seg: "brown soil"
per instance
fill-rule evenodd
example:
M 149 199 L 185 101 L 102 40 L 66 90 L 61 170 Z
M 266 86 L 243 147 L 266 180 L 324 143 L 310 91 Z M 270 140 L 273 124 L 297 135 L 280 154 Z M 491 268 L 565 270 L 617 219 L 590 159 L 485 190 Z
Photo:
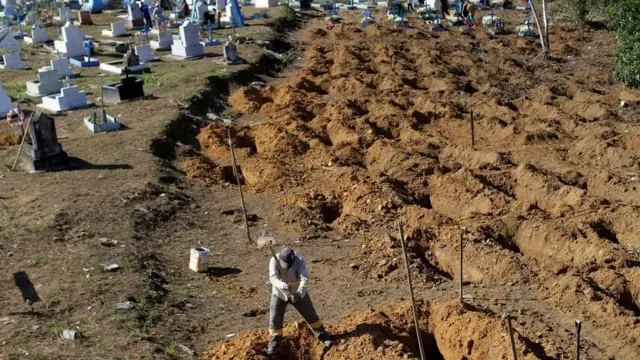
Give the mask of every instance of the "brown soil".
M 410 302 L 403 302 L 369 309 L 362 313 L 348 316 L 338 323 L 327 326 L 327 330 L 333 334 L 334 345 L 327 350 L 315 339 L 305 324 L 300 322 L 286 326 L 284 339 L 279 357 L 289 359 L 382 359 L 389 360 L 421 357 L 413 320 Z M 506 321 L 487 310 L 461 304 L 455 301 L 432 303 L 418 302 L 417 306 L 425 354 L 428 359 L 440 360 L 447 359 L 512 359 L 512 349 L 508 346 L 504 346 L 509 340 L 503 329 Z M 245 359 L 250 360 L 270 359 L 265 352 L 268 336 L 265 330 L 243 334 L 232 341 L 216 344 L 211 350 L 204 354 L 203 359 L 218 360 Z M 516 351 L 519 359 L 547 359 L 544 351 L 557 350 L 557 345 L 547 342 L 541 347 L 532 344 L 534 335 L 531 331 L 517 326 L 515 330 Z
M 10 133 L 0 132 L 0 146 L 11 146 L 20 144 L 21 138 L 20 134 L 14 133 Z
M 265 87 L 247 86 L 232 92 L 228 103 L 255 125 L 235 128 L 237 155 L 248 191 L 277 195 L 285 207 L 297 210 L 298 219 L 285 219 L 316 235 L 338 232 L 362 242 L 350 250 L 351 269 L 361 277 L 397 283 L 404 278 L 402 254 L 393 227 L 398 219 L 406 225 L 412 267 L 423 284 L 442 284 L 458 279 L 458 238 L 465 237 L 465 281 L 505 289 L 520 285 L 535 289 L 541 308 L 549 308 L 565 319 L 578 318 L 588 322 L 591 334 L 585 337 L 593 344 L 589 358 L 640 358 L 639 302 L 635 282 L 640 258 L 627 251 L 627 245 L 640 246 L 637 236 L 640 199 L 640 138 L 638 93 L 610 81 L 611 60 L 600 55 L 613 52 L 611 35 L 599 32 L 574 33 L 552 28 L 554 59 L 536 59 L 539 43 L 512 35 L 493 38 L 477 27 L 472 38 L 453 31 L 433 35 L 420 24 L 406 30 L 394 29 L 380 20 L 362 31 L 356 14 L 346 14 L 342 23 L 329 32 L 318 19 L 300 36 L 307 49 L 303 64 L 285 79 Z M 444 358 L 506 359 L 508 346 L 501 335 L 480 346 L 497 352 L 464 354 L 462 337 L 476 325 L 470 321 L 456 339 L 438 338 L 453 325 L 428 312 L 430 329 Z M 224 126 L 210 125 L 201 130 L 198 140 L 205 154 L 226 165 L 229 157 Z M 209 355 L 222 358 L 237 351 L 257 359 L 265 336 L 260 332 L 243 336 L 233 344 L 217 345 Z M 357 358 L 378 348 L 369 336 L 359 333 L 324 358 Z M 319 358 L 319 345 L 311 345 L 307 335 L 291 335 L 288 351 L 303 357 Z M 352 331 L 358 322 L 350 318 L 332 328 L 338 333 Z M 508 10 L 503 16 L 512 27 L 522 21 L 524 15 Z M 475 147 L 470 147 L 470 116 L 475 120 Z M 412 352 L 383 352 L 379 358 L 396 358 Z M 543 341 L 564 343 L 567 336 L 554 334 Z M 634 99 L 628 108 L 619 108 L 620 99 Z M 480 316 L 478 330 L 491 323 Z M 394 343 L 391 349 L 399 349 L 402 344 Z M 570 319 L 563 325 L 571 329 Z

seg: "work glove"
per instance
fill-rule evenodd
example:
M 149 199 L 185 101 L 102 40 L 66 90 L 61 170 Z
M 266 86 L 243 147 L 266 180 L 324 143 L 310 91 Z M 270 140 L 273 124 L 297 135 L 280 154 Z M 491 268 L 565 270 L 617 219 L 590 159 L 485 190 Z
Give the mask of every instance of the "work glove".
M 285 291 L 289 290 L 289 285 L 283 281 L 277 280 L 274 285 L 275 285 L 275 287 L 282 291 Z

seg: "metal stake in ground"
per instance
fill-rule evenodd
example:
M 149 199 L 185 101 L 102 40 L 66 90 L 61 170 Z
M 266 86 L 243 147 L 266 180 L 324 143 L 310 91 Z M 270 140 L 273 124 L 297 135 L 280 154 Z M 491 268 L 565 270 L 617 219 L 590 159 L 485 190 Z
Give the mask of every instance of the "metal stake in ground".
M 10 171 L 14 171 L 16 166 L 24 144 L 26 138 L 28 134 L 31 123 L 34 113 L 31 113 L 31 114 L 28 120 L 27 125 L 23 133 L 23 135 L 20 146 L 12 167 Z M 18 116 L 20 116 L 19 113 Z
M 460 234 L 459 251 L 459 275 L 460 279 L 459 290 L 459 301 L 462 302 L 464 301 L 463 294 L 463 233 L 461 230 Z
M 513 360 L 517 360 L 517 355 L 514 338 L 513 333 L 513 331 L 511 321 L 511 317 L 510 313 L 507 313 L 506 316 L 507 323 L 510 339 L 511 346 L 513 355 Z
M 401 244 L 404 256 L 405 264 L 412 304 L 413 314 L 417 338 L 420 352 L 421 359 L 426 360 L 418 318 L 415 300 L 412 284 L 412 280 L 408 257 L 406 249 L 405 241 L 403 232 L 402 223 L 398 221 L 397 225 Z
M 472 110 L 471 109 L 470 116 L 470 122 L 471 140 L 471 144 L 472 150 L 475 146 L 475 139 L 474 120 L 474 115 Z
M 248 224 L 246 208 L 243 193 L 241 182 L 237 168 L 234 148 L 230 129 L 228 129 L 228 140 L 231 152 L 232 158 L 232 166 L 234 175 L 236 178 L 241 200 L 243 213 L 244 222 L 248 239 L 249 242 L 253 242 L 252 241 Z
M 577 320 L 575 320 L 576 334 L 576 359 L 579 360 L 580 360 L 580 339 L 581 325 L 581 321 Z

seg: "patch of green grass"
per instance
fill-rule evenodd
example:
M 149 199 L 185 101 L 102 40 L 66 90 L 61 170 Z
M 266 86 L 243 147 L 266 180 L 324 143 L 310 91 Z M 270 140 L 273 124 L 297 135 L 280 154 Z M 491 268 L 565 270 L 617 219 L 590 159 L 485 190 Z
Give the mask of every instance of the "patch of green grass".
M 25 99 L 29 97 L 26 93 L 26 83 L 19 81 L 10 81 L 12 82 L 3 83 L 3 86 L 8 95 L 16 99 Z

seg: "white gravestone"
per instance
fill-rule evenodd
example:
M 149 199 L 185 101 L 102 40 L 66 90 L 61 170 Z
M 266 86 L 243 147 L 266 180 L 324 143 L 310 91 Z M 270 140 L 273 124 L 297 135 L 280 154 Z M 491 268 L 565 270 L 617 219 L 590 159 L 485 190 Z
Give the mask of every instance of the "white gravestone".
M 1 81 L 0 83 L 0 116 L 4 116 L 14 108 L 9 97 L 6 92 L 3 88 Z
M 2 55 L 3 61 L 2 69 L 6 69 L 17 70 L 22 70 L 27 69 L 27 68 L 20 58 L 20 53 L 18 52 L 12 52 L 14 53 L 10 53 Z
M 36 15 L 35 11 L 32 10 L 28 12 L 23 22 L 25 26 L 26 25 L 34 25 L 36 22 Z
M 59 13 L 58 20 L 66 23 L 67 22 L 72 20 L 72 13 L 70 8 L 66 7 L 63 7 L 59 8 Z
M 57 59 L 51 60 L 51 68 L 55 70 L 57 72 L 58 76 L 63 78 L 68 76 L 71 77 L 77 75 L 70 67 L 70 63 L 68 58 L 59 58 Z
M 171 31 L 164 30 L 164 31 L 160 30 L 157 34 L 157 40 L 151 40 L 149 43 L 151 48 L 155 50 L 165 50 L 170 49 L 173 43 L 173 35 Z
M 135 48 L 135 52 L 139 59 L 140 63 L 150 62 L 159 60 L 159 58 L 154 54 L 153 53 L 149 44 L 145 44 L 141 45 L 136 45 Z
M 46 31 L 38 25 L 37 24 L 32 28 L 31 33 L 31 37 L 25 37 L 24 40 L 26 43 L 33 44 L 38 43 L 42 43 L 50 41 L 49 37 L 47 35 Z
M 199 23 L 203 23 L 204 21 L 205 14 L 208 12 L 208 5 L 203 2 L 199 2 L 197 7 L 196 8 L 196 12 L 198 19 Z
M 55 49 L 69 58 L 84 56 L 85 52 L 83 41 L 84 35 L 76 26 L 69 22 L 68 21 L 62 29 L 63 36 L 63 40 L 54 40 Z
M 135 3 L 132 3 L 127 6 L 128 10 L 128 19 L 130 20 L 141 19 L 143 18 L 140 6 L 137 2 L 133 2 Z
M 237 51 L 237 46 L 231 42 L 229 40 L 224 46 L 223 51 L 223 55 L 225 59 L 226 59 L 228 63 L 233 63 L 239 60 L 238 54 Z
M 268 8 L 275 7 L 279 6 L 279 1 L 277 0 L 255 0 L 255 8 Z M 370 2 L 367 0 L 366 3 Z
M 180 57 L 187 58 L 198 57 L 203 56 L 204 52 L 203 46 L 200 43 L 198 28 L 194 24 L 189 21 L 185 21 L 180 27 L 180 39 L 174 41 L 171 47 L 173 55 Z
M 104 36 L 113 37 L 117 37 L 122 36 L 127 34 L 127 31 L 124 22 L 113 22 L 115 23 L 111 23 L 111 29 L 102 30 L 102 35 Z
M 37 106 L 53 112 L 56 112 L 89 106 L 91 104 L 87 102 L 86 96 L 84 91 L 80 91 L 77 85 L 62 87 L 60 94 L 42 97 L 42 103 Z
M 20 45 L 15 39 L 13 35 L 13 34 L 8 27 L 4 27 L 6 28 L 0 29 L 0 48 L 6 48 L 11 50 L 12 51 L 19 51 L 20 49 Z
M 58 73 L 53 69 L 47 68 L 43 68 L 38 71 L 38 80 L 32 81 L 27 81 L 26 84 L 28 94 L 34 96 L 41 96 L 59 93 L 62 87 L 62 83 L 59 79 Z

